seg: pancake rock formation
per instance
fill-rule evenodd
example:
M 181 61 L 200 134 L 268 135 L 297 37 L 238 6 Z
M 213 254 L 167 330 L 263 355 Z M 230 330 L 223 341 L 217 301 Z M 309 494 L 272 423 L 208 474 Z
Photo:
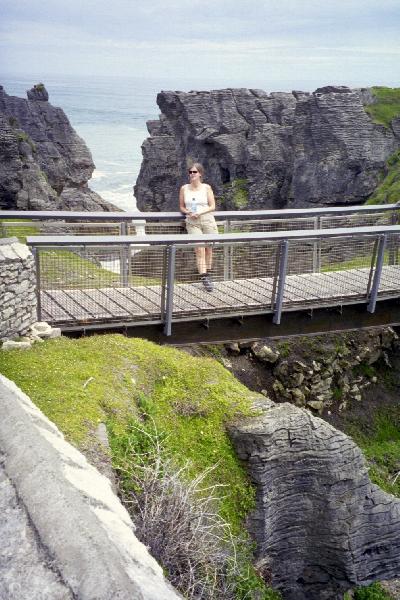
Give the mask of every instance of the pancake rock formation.
M 387 158 L 400 146 L 399 119 L 394 120 L 389 128 L 373 122 L 363 107 L 374 102 L 374 97 L 368 89 L 358 90 L 345 87 L 328 86 L 312 92 L 272 93 L 251 89 L 232 89 L 193 92 L 165 91 L 158 94 L 157 101 L 161 111 L 160 120 L 147 122 L 150 137 L 142 145 L 143 160 L 135 191 L 139 208 L 143 210 L 176 210 L 179 186 L 187 181 L 186 164 L 189 159 L 199 160 L 206 168 L 207 181 L 212 185 L 218 198 L 218 208 L 231 210 L 294 207 L 307 207 L 332 204 L 361 204 L 372 194 L 378 183 Z
M 250 522 L 250 527 L 257 542 L 259 569 L 272 579 L 272 585 L 281 591 L 285 600 L 341 600 L 346 590 L 378 580 L 397 578 L 400 572 L 400 500 L 384 492 L 369 480 L 366 464 L 360 450 L 349 437 L 306 410 L 290 404 L 275 404 L 264 397 L 254 403 L 262 411 L 260 416 L 243 421 L 231 429 L 231 436 L 238 455 L 245 461 L 257 491 L 257 505 Z
M 88 187 L 88 181 L 91 177 L 95 167 L 89 150 L 82 139 L 75 132 L 62 109 L 54 107 L 48 102 L 48 94 L 43 84 L 38 84 L 27 92 L 28 99 L 9 96 L 0 85 L 0 209 L 43 210 L 113 210 L 116 209 Z

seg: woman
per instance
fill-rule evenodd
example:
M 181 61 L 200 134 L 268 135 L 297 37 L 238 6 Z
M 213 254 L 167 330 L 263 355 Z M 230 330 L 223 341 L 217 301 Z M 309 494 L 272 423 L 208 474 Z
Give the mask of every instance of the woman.
M 211 186 L 202 182 L 204 174 L 204 167 L 199 163 L 192 163 L 189 169 L 189 179 L 190 183 L 182 186 L 179 195 L 179 203 L 180 211 L 186 215 L 186 229 L 189 234 L 205 234 L 218 233 L 218 229 L 214 217 L 211 213 L 215 210 L 215 199 Z M 195 251 L 196 255 L 197 268 L 204 286 L 207 291 L 213 291 L 213 284 L 211 280 L 212 258 L 212 247 L 196 247 Z

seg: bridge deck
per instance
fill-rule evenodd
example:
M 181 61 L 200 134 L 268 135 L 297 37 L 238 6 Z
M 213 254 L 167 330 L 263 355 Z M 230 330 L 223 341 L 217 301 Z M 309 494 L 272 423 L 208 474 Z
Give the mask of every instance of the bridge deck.
M 57 289 L 41 291 L 42 318 L 52 323 L 66 326 L 79 323 L 83 324 L 124 321 L 131 322 L 161 321 L 161 299 L 162 289 L 160 285 L 134 287 L 69 289 Z M 273 312 L 272 302 L 273 278 L 250 278 L 231 281 L 216 281 L 214 291 L 210 293 L 206 291 L 201 283 L 175 283 L 174 296 L 173 319 L 178 320 L 227 315 Z M 370 271 L 368 268 L 344 270 L 286 276 L 283 307 L 285 311 L 350 304 L 365 302 Z M 378 298 L 387 298 L 398 297 L 400 292 L 400 265 L 383 266 Z

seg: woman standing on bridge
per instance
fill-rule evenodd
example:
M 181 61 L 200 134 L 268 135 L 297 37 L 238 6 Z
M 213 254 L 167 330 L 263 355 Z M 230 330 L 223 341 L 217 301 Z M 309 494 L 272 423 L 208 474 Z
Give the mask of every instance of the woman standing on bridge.
M 214 217 L 211 213 L 215 210 L 215 199 L 211 186 L 202 182 L 204 175 L 204 167 L 199 163 L 192 163 L 189 169 L 189 179 L 190 183 L 182 186 L 179 195 L 179 203 L 180 211 L 186 215 L 186 229 L 189 234 L 207 234 L 218 233 L 218 229 Z M 196 247 L 195 251 L 196 255 L 197 268 L 204 286 L 207 291 L 213 291 L 213 284 L 211 279 L 212 259 L 212 247 Z

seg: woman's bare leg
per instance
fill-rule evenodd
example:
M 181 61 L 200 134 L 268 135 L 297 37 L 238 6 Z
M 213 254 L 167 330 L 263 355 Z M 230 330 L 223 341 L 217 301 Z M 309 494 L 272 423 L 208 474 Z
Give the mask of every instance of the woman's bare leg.
M 205 250 L 205 259 L 206 267 L 207 271 L 210 271 L 212 269 L 212 265 L 213 249 L 210 247 L 206 247 Z
M 197 266 L 199 274 L 205 274 L 207 269 L 206 264 L 206 249 L 203 247 L 197 247 L 195 249 Z

